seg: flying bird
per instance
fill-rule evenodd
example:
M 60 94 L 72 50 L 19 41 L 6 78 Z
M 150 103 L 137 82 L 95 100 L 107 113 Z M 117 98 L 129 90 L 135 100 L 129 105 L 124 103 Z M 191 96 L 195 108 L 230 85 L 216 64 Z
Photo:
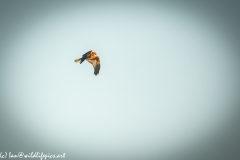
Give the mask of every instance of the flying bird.
M 82 55 L 82 58 L 75 59 L 76 64 L 77 63 L 80 62 L 80 64 L 84 61 L 86 60 L 93 65 L 94 70 L 94 74 L 96 75 L 99 74 L 100 66 L 100 60 L 99 56 L 97 56 L 96 52 L 95 52 L 91 50 Z

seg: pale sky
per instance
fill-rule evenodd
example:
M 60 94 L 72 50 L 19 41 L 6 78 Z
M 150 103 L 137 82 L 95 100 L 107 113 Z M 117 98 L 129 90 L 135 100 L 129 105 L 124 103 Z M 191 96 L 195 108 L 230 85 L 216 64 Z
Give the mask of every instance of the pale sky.
M 233 113 L 234 96 L 238 90 L 239 76 L 234 72 L 238 66 L 231 43 L 221 29 L 203 14 L 169 3 L 140 3 L 117 2 L 107 3 L 80 2 L 80 1 L 42 10 L 33 11 L 19 28 L 6 50 L 9 54 L 5 57 L 7 62 L 3 64 L 6 69 L 3 89 L 10 107 L 5 111 L 14 117 L 14 124 L 21 126 L 21 130 L 28 130 L 26 134 L 37 140 L 37 144 L 63 151 L 70 156 L 98 159 L 109 157 L 119 157 L 132 159 L 147 156 L 163 156 L 174 152 L 178 153 L 203 144 L 217 133 L 222 131 Z M 93 75 L 93 67 L 86 61 L 80 65 L 73 60 L 90 50 L 96 51 L 101 60 L 101 69 L 98 76 Z

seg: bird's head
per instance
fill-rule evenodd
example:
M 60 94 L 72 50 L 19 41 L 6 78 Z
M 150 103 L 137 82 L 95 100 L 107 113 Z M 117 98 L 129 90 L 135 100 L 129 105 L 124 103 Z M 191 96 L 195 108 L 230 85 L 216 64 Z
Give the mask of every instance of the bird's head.
M 92 51 L 91 54 L 91 55 L 95 56 L 93 55 L 96 55 L 96 52 Z

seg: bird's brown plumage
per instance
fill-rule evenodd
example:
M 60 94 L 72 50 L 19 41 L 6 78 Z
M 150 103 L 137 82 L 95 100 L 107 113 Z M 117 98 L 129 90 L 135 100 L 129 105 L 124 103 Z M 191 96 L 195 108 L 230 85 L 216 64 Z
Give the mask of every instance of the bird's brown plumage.
M 90 63 L 92 64 L 94 69 L 94 73 L 95 75 L 99 74 L 100 66 L 100 60 L 99 56 L 96 55 L 96 52 L 93 52 L 91 49 L 89 52 L 85 53 L 82 57 L 82 58 L 75 59 L 76 64 L 78 62 L 82 63 L 85 59 Z

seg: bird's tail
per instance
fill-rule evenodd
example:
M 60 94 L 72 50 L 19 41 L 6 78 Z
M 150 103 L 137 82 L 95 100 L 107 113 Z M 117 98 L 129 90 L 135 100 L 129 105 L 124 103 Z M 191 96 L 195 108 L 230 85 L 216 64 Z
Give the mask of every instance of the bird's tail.
M 82 60 L 80 59 L 82 58 L 78 58 L 78 59 L 73 60 L 77 63 Z

